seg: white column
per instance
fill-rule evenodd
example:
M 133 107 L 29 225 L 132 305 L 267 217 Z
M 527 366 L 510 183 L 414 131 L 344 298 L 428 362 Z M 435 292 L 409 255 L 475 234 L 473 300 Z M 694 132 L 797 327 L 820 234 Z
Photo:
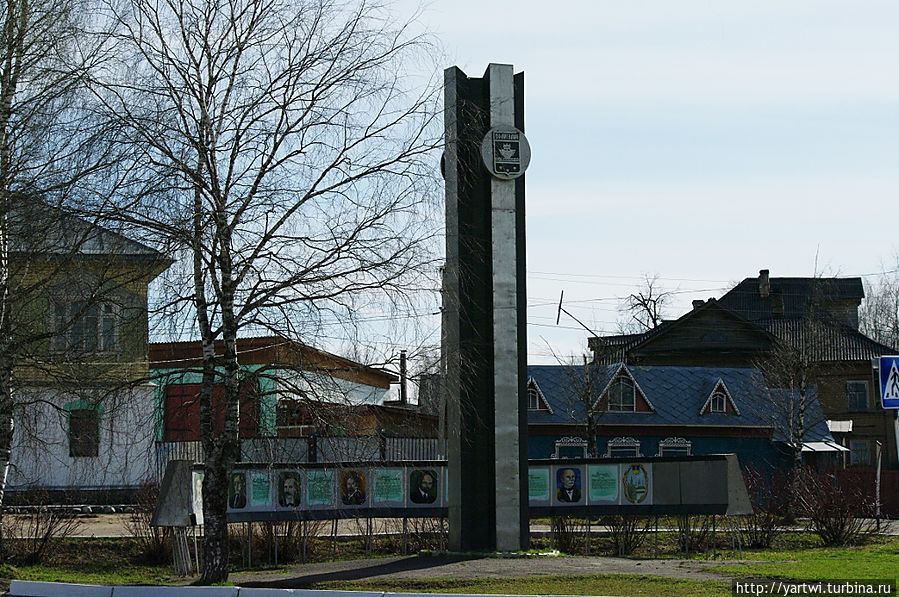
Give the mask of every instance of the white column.
M 492 177 L 492 235 L 494 363 L 495 409 L 496 529 L 497 550 L 502 551 L 516 551 L 521 547 L 520 510 L 518 366 L 517 307 L 517 281 L 515 180 L 502 180 Z M 514 126 L 513 66 L 500 64 L 489 64 L 490 93 L 490 128 L 502 125 Z

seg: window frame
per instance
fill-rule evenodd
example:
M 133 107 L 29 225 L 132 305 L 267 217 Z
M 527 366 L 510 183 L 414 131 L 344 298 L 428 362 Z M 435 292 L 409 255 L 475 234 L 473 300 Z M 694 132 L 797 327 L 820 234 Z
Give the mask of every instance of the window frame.
M 849 458 L 849 465 L 863 467 L 873 465 L 872 442 L 867 439 L 849 439 L 849 446 L 850 451 Z M 866 457 L 863 461 L 857 458 L 857 454 L 865 454 Z M 864 445 L 864 450 L 857 449 Z
M 633 437 L 617 437 L 607 442 L 605 457 L 610 458 L 629 458 L 633 457 L 637 458 L 642 457 L 640 441 Z
M 535 387 L 531 384 L 528 384 L 527 388 L 528 406 L 528 411 L 537 411 L 541 410 L 541 402 L 539 393 Z
M 686 439 L 681 437 L 669 437 L 659 442 L 658 451 L 658 456 L 692 456 L 692 441 Z
M 610 384 L 607 393 L 607 412 L 636 412 L 637 401 L 636 396 L 636 382 L 626 375 L 618 375 Z M 618 400 L 613 402 L 613 394 L 624 385 L 628 386 L 630 390 L 630 408 L 625 408 L 626 405 L 623 394 L 617 396 Z
M 710 413 L 727 413 L 727 395 L 722 389 L 716 389 L 712 394 L 710 398 L 709 409 Z M 715 406 L 719 403 L 720 401 L 720 406 Z
M 52 301 L 52 334 L 50 342 L 51 352 L 58 353 L 73 351 L 84 354 L 112 354 L 121 352 L 121 307 L 114 302 L 104 301 L 93 303 L 86 301 Z
M 94 458 L 99 457 L 100 433 L 100 422 L 101 412 L 97 407 L 82 406 L 68 410 L 68 421 L 67 438 L 69 445 L 69 457 L 74 458 Z M 94 427 L 87 430 L 87 436 L 81 437 L 82 429 L 76 435 L 75 430 L 76 421 L 82 425 L 89 424 Z M 84 418 L 90 412 L 90 417 Z
M 851 412 L 867 412 L 871 410 L 871 404 L 869 388 L 869 383 L 865 380 L 847 380 L 846 383 L 847 410 Z M 860 385 L 864 387 L 864 406 L 860 409 L 856 403 L 852 403 L 853 395 L 849 388 L 852 386 L 858 387 Z

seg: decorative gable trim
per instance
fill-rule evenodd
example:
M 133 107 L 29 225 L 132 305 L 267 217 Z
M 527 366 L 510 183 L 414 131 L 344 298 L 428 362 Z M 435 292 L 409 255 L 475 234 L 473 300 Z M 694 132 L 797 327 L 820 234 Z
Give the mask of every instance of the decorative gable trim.
M 713 397 L 716 393 L 721 392 L 724 394 L 727 404 L 729 404 L 735 414 L 740 415 L 741 414 L 734 401 L 722 378 L 719 377 L 712 391 L 707 398 L 699 412 L 700 416 L 711 412 L 711 406 Z M 725 407 L 725 415 L 727 411 Z
M 529 377 L 526 387 L 527 392 L 532 388 L 536 391 L 539 402 L 543 407 L 536 410 L 544 410 L 550 414 L 553 414 L 553 410 L 541 389 L 536 381 L 533 377 Z
M 639 393 L 651 411 L 655 413 L 656 409 L 629 370 L 626 364 L 622 363 L 611 377 L 599 395 L 598 399 L 593 403 L 593 409 L 598 409 L 604 397 L 606 397 L 612 384 L 619 376 L 624 375 L 629 378 L 634 385 L 635 391 Z

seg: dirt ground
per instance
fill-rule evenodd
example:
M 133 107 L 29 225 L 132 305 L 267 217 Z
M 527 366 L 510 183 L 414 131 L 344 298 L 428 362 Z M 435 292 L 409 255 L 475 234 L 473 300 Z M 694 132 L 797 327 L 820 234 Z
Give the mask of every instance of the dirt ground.
M 231 580 L 240 586 L 261 586 L 291 588 L 302 588 L 316 582 L 365 579 L 380 577 L 416 578 L 451 577 L 459 578 L 474 577 L 512 577 L 537 575 L 619 573 L 658 575 L 677 578 L 704 580 L 724 578 L 708 570 L 721 562 L 714 563 L 685 560 L 641 560 L 606 557 L 579 557 L 575 556 L 555 557 L 501 558 L 468 556 L 426 555 L 379 558 L 298 565 L 286 571 L 257 571 L 232 574 Z M 82 518 L 83 525 L 77 536 L 90 537 L 115 537 L 130 536 L 125 524 L 130 514 L 101 514 Z M 338 534 L 354 534 L 357 530 L 349 526 L 338 529 Z M 535 526 L 534 531 L 544 530 Z

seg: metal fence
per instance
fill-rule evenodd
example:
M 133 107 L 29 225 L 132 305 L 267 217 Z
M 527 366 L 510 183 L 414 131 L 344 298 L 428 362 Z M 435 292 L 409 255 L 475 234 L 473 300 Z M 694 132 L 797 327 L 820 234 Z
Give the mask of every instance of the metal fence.
M 244 462 L 272 462 L 295 463 L 322 462 L 347 462 L 351 461 L 368 462 L 414 460 L 419 461 L 442 460 L 446 458 L 445 442 L 436 438 L 402 437 L 347 437 L 313 436 L 301 438 L 257 438 L 241 440 L 240 459 Z M 201 441 L 189 442 L 156 442 L 156 471 L 160 480 L 167 465 L 170 460 L 189 460 L 195 463 L 205 462 Z

